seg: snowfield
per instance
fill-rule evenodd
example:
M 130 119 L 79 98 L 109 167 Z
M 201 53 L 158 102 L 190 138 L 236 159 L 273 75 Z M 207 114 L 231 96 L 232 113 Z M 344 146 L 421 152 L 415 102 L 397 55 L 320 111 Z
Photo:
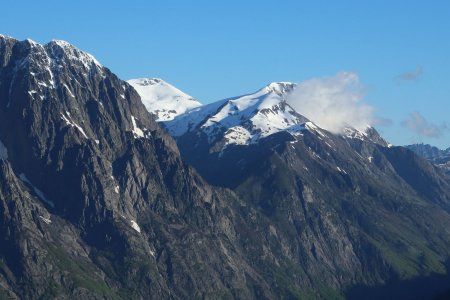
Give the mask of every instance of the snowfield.
M 164 121 L 173 120 L 176 116 L 185 112 L 190 109 L 201 106 L 200 102 L 166 82 L 157 78 L 142 78 L 138 79 L 134 79 L 128 80 L 128 83 L 136 89 L 148 111 L 155 114 L 157 121 Z

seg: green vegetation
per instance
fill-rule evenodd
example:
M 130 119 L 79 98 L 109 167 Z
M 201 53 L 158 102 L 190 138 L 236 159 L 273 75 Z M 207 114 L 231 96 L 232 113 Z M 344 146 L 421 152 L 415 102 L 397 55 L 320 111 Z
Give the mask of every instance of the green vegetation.
M 50 279 L 49 281 L 48 279 L 48 284 L 45 289 L 44 293 L 39 297 L 40 300 L 51 299 L 55 299 L 59 295 L 62 293 L 62 289 L 54 280 Z M 1 296 L 0 299 L 2 299 Z
M 380 251 L 382 255 L 397 273 L 400 279 L 410 279 L 419 276 L 427 275 L 431 273 L 435 273 L 446 274 L 446 269 L 441 256 L 431 250 L 429 244 L 421 235 L 410 232 L 404 228 L 398 228 L 401 226 L 385 225 L 383 228 L 383 236 L 381 233 L 377 236 L 373 237 L 367 235 L 364 237 Z
M 73 283 L 74 286 L 86 289 L 100 296 L 106 297 L 109 299 L 120 299 L 113 290 L 111 290 L 101 278 L 95 274 L 95 270 L 86 263 L 81 260 L 74 261 L 71 257 L 61 249 L 53 246 L 48 246 L 49 251 L 48 255 L 49 259 L 55 261 L 57 267 L 61 269 Z M 49 296 L 56 296 L 61 291 L 60 286 L 53 282 L 51 282 L 48 289 Z
M 298 278 L 302 281 L 307 279 L 308 277 L 302 268 L 293 261 L 286 259 L 281 266 L 277 266 L 269 262 L 265 261 L 267 275 L 273 278 L 274 282 L 272 283 L 277 287 L 280 298 L 284 299 L 315 300 L 321 299 L 340 300 L 344 299 L 343 295 L 339 292 L 322 283 L 320 279 L 316 279 L 312 278 L 311 286 L 307 284 L 302 284 L 303 287 L 300 289 L 293 279 L 294 277 Z
M 121 282 L 125 288 L 119 289 L 116 292 L 118 296 L 116 297 L 123 299 L 140 299 L 141 297 L 138 293 L 140 283 L 145 281 L 148 286 L 149 282 L 149 278 L 157 278 L 159 273 L 156 266 L 151 259 L 145 256 L 134 253 L 124 258 L 116 255 L 110 252 L 104 251 L 97 251 L 93 257 L 95 262 L 103 271 L 107 276 L 113 280 L 117 280 Z

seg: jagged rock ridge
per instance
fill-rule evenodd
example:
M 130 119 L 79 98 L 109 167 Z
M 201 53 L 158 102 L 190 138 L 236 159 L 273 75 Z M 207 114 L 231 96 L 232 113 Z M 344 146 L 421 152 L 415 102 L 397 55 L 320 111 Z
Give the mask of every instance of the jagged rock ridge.
M 443 150 L 433 146 L 426 144 L 413 144 L 405 146 L 405 147 L 411 150 L 416 153 L 416 154 L 425 158 L 442 169 L 448 174 L 450 174 L 450 148 Z
M 321 298 L 341 297 L 354 286 L 382 284 L 396 276 L 405 279 L 436 272 L 444 273 L 450 247 L 449 182 L 432 165 L 403 148 L 387 147 L 364 136 L 348 138 L 334 135 L 313 126 L 294 134 L 280 130 L 251 143 L 230 143 L 223 149 L 220 135 L 210 144 L 207 138 L 203 164 L 188 155 L 180 137 L 178 141 L 186 158 L 193 162 L 206 179 L 234 190 L 211 186 L 182 160 L 175 141 L 162 130 L 145 108 L 135 90 L 90 56 L 65 42 L 57 41 L 42 46 L 31 41 L 19 41 L 1 36 L 0 42 L 0 222 L 0 297 L 24 299 L 142 299 L 231 298 L 242 299 Z M 214 176 L 200 167 L 210 162 L 213 168 L 229 165 Z M 192 145 L 201 140 L 192 137 Z M 277 113 L 272 109 L 266 116 Z
M 245 213 L 235 214 L 235 207 L 241 207 L 240 200 L 231 193 L 210 187 L 180 159 L 176 144 L 155 122 L 147 112 L 138 95 L 130 85 L 118 78 L 90 56 L 65 42 L 54 41 L 45 45 L 0 37 L 0 138 L 1 142 L 0 179 L 0 284 L 2 296 L 23 299 L 54 298 L 115 299 L 216 297 L 226 295 L 257 298 L 253 287 L 268 297 L 274 297 L 274 292 L 243 255 L 239 240 L 246 239 L 248 228 Z

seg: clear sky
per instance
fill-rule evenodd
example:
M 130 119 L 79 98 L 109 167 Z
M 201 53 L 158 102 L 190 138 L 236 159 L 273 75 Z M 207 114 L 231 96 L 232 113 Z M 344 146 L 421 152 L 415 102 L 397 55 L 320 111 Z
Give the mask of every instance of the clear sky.
M 397 145 L 418 142 L 430 143 L 446 149 L 450 144 L 450 1 L 392 1 L 281 1 L 172 1 L 117 1 L 83 0 L 75 1 L 57 0 L 23 1 L 5 1 L 1 4 L 0 19 L 0 33 L 20 39 L 30 38 L 43 44 L 53 39 L 63 39 L 92 54 L 102 63 L 123 79 L 142 77 L 160 77 L 205 103 L 254 91 L 270 82 L 277 81 L 301 82 L 313 78 L 331 77 L 343 71 L 356 73 L 365 89 L 365 102 L 376 109 L 376 116 L 384 120 L 377 127 L 388 140 Z

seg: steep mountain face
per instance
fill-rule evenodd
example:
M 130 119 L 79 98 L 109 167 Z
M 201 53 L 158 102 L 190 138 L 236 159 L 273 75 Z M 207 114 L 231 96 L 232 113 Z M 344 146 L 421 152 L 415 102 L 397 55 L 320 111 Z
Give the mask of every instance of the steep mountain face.
M 146 108 L 154 114 L 157 121 L 169 121 L 188 110 L 201 106 L 201 103 L 173 86 L 162 80 L 157 78 L 142 78 L 138 79 L 132 79 L 127 81 L 139 94 Z
M 357 299 L 424 299 L 445 288 L 446 282 L 439 285 L 408 284 L 431 274 L 447 274 L 450 239 L 450 183 L 441 171 L 405 148 L 391 146 L 370 126 L 364 132 L 348 127 L 338 136 L 316 126 L 284 102 L 284 97 L 295 85 L 274 83 L 253 94 L 228 99 L 190 110 L 163 124 L 176 139 L 183 157 L 196 168 L 203 177 L 212 184 L 232 189 L 252 207 L 269 220 L 269 231 L 265 233 L 264 251 L 257 264 L 262 265 L 271 260 L 279 280 L 292 287 L 305 286 L 304 273 L 313 281 L 316 290 L 326 291 L 326 287 L 345 292 L 347 297 Z M 333 297 L 327 293 L 325 298 Z
M 405 147 L 411 150 L 420 156 L 425 158 L 442 169 L 448 174 L 450 174 L 450 148 L 446 149 L 447 150 L 442 150 L 436 147 L 426 144 L 413 144 L 405 146 Z
M 219 162 L 224 171 L 198 168 L 206 178 L 212 182 L 233 188 L 239 195 L 259 208 L 277 230 L 277 235 L 286 245 L 284 256 L 302 266 L 308 274 L 321 274 L 325 277 L 335 278 L 337 282 L 343 279 L 370 285 L 397 279 L 406 279 L 436 272 L 446 272 L 445 262 L 448 256 L 449 231 L 443 223 L 449 224 L 449 183 L 433 166 L 402 148 L 386 148 L 374 143 L 355 141 L 353 146 L 345 139 L 324 133 L 324 137 L 306 131 L 300 139 L 287 141 L 282 136 L 274 137 L 262 145 L 240 149 L 236 148 L 225 153 L 219 158 L 210 157 L 204 164 L 210 166 Z M 410 299 L 426 299 L 434 292 L 424 293 L 423 284 L 418 290 L 413 288 L 407 291 L 395 284 L 392 289 L 371 298 L 376 299 L 390 297 L 396 289 L 403 290 L 397 298 Z M 347 295 L 356 299 L 371 299 L 370 292 L 362 289 L 360 293 L 350 288 Z
M 2 298 L 25 299 L 55 298 L 60 299 L 81 299 L 215 298 L 220 297 L 275 298 L 277 289 L 266 276 L 252 266 L 249 252 L 242 246 L 251 238 L 255 212 L 239 200 L 232 192 L 210 187 L 189 167 L 181 161 L 176 144 L 155 122 L 146 110 L 135 90 L 97 62 L 94 58 L 63 41 L 53 41 L 45 45 L 0 36 L 0 294 Z
M 134 88 L 114 75 L 91 56 L 63 41 L 53 41 L 45 45 L 0 36 L 0 298 L 25 299 L 217 299 L 340 298 L 344 296 L 367 299 L 375 295 L 369 287 L 391 286 L 388 296 L 402 290 L 396 299 L 423 298 L 441 290 L 447 285 L 415 285 L 406 292 L 401 287 L 405 279 L 416 279 L 422 276 L 446 276 L 446 261 L 450 256 L 450 188 L 448 180 L 438 169 L 403 147 L 388 147 L 372 127 L 363 132 L 348 128 L 343 135 L 334 135 L 316 126 L 284 103 L 283 98 L 290 84 L 269 86 L 258 95 L 224 100 L 208 113 L 202 108 L 192 108 L 173 120 L 182 120 L 185 114 L 190 114 L 189 129 L 176 137 L 182 153 L 209 181 L 222 187 L 211 186 L 181 159 L 176 143 L 146 110 Z M 197 157 L 193 150 L 199 150 L 204 160 Z M 241 137 L 230 129 L 248 134 Z M 195 110 L 206 117 L 194 117 Z

